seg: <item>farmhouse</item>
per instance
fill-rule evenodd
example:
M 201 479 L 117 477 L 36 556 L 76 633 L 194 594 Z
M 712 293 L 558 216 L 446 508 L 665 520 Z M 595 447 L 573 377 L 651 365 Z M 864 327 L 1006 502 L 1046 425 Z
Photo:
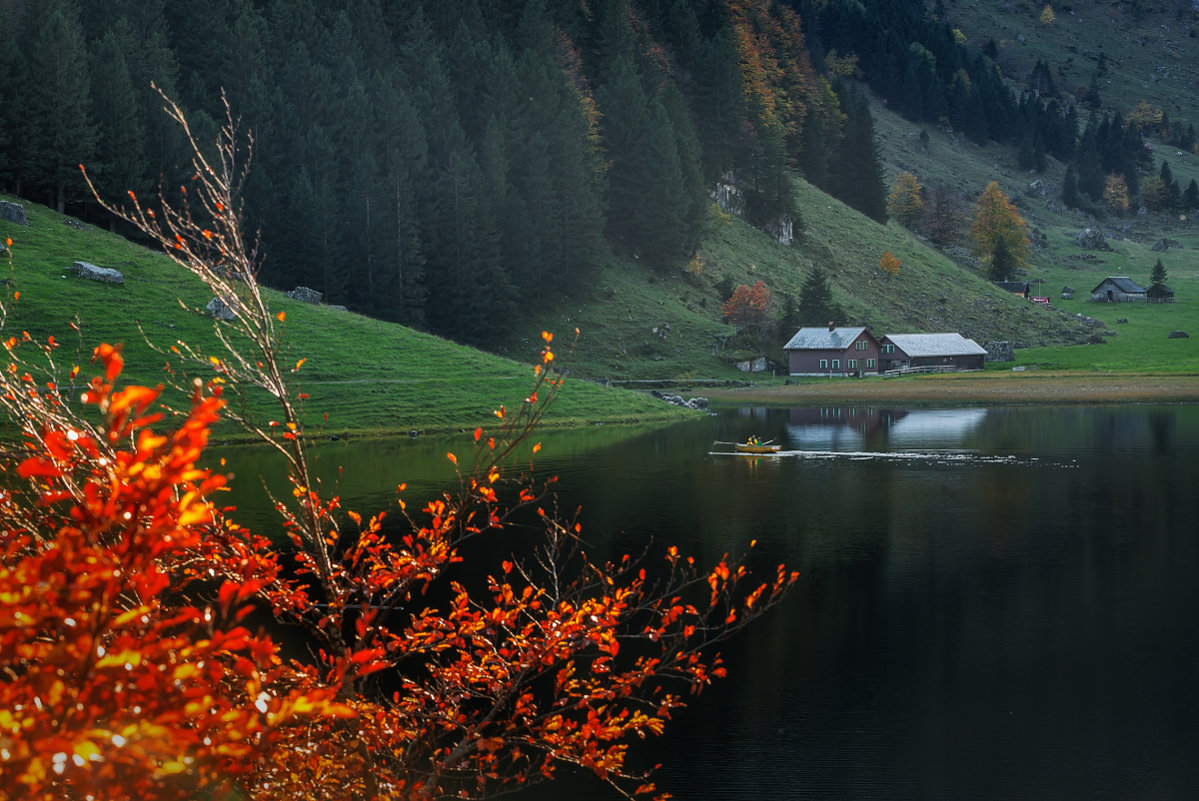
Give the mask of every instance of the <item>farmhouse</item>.
M 1127 277 L 1113 277 L 1109 276 L 1091 291 L 1091 302 L 1138 302 L 1146 300 L 1146 290 Z
M 790 375 L 829 376 L 858 376 L 878 373 L 879 341 L 863 327 L 837 327 L 831 323 L 826 327 L 802 327 L 784 347 L 788 357 Z
M 945 370 L 982 370 L 987 351 L 974 341 L 956 333 L 933 333 L 929 334 L 899 334 L 885 335 L 881 340 L 880 371 L 938 368 Z

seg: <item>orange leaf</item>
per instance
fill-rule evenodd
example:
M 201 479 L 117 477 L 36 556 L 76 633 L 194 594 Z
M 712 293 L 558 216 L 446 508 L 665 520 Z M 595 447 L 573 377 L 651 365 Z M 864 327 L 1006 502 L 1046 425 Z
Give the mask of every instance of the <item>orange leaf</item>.
M 276 316 L 277 318 L 280 322 L 284 322 L 285 318 L 285 312 L 280 311 Z
M 451 452 L 447 452 L 446 456 L 448 460 L 452 462 L 453 464 L 457 465 L 457 459 L 455 455 Z

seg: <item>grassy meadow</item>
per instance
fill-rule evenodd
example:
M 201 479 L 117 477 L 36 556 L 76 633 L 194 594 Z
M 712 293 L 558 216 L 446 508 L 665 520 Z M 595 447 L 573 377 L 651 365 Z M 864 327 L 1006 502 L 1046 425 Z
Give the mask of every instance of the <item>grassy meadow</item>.
M 12 238 L 11 257 L 0 259 L 5 278 L 10 280 L 5 337 L 27 331 L 34 340 L 44 342 L 52 335 L 59 346 L 54 356 L 60 367 L 86 366 L 93 348 L 102 342 L 122 344 L 128 381 L 152 385 L 165 381 L 166 349 L 180 340 L 200 347 L 207 353 L 219 354 L 213 319 L 203 311 L 212 294 L 195 278 L 162 255 L 92 226 L 78 229 L 50 209 L 26 203 L 29 227 L 0 220 L 0 240 Z M 268 289 L 270 308 L 287 313 L 281 331 L 286 364 L 306 359 L 295 379 L 299 389 L 310 396 L 305 405 L 310 424 L 328 435 L 400 433 L 468 427 L 495 421 L 492 412 L 501 405 L 516 408 L 532 388 L 535 352 L 519 363 L 405 328 L 336 309 L 305 304 Z M 568 382 L 549 416 L 551 425 L 680 419 L 682 411 L 644 395 L 577 380 Z M 75 259 L 117 269 L 126 278 L 123 285 L 97 283 L 73 277 L 67 271 Z M 273 411 L 265 398 L 250 398 L 250 404 L 268 415 Z M 212 375 L 206 365 L 188 367 L 203 378 Z M 564 353 L 569 348 L 559 340 L 555 352 Z

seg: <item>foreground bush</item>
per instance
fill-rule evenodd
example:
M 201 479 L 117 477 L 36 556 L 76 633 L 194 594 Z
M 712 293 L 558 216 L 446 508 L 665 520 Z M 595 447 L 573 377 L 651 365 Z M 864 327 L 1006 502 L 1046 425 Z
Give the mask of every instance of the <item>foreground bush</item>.
M 120 386 L 121 355 L 110 345 L 96 347 L 93 378 L 78 405 L 61 390 L 78 376 L 78 367 L 60 375 L 53 344 L 8 339 L 9 368 L 0 372 L 0 399 L 25 451 L 5 454 L 10 481 L 0 497 L 4 533 L 0 585 L 0 785 L 15 798 L 481 798 L 552 777 L 563 764 L 585 767 L 627 795 L 657 793 L 648 776 L 625 767 L 630 743 L 660 733 L 674 711 L 725 671 L 714 646 L 771 607 L 796 578 L 781 567 L 768 583 L 750 584 L 744 564 L 727 558 L 704 570 L 674 548 L 597 563 L 583 549 L 580 524 L 559 518 L 544 487 L 508 478 L 517 446 L 529 439 L 561 384 L 548 333 L 531 394 L 512 413 L 500 407 L 495 432 L 476 431 L 474 456 L 456 488 L 410 514 L 397 487 L 400 525 L 384 529 L 386 511 L 365 518 L 321 493 L 309 476 L 302 396 L 290 382 L 303 363 L 281 365 L 278 342 L 285 315 L 271 313 L 258 289 L 254 251 L 240 228 L 238 131 L 230 119 L 211 164 L 193 140 L 195 178 L 181 192 L 190 202 L 148 209 L 131 193 L 131 207 L 110 209 L 159 242 L 180 265 L 199 276 L 235 315 L 217 330 L 225 352 L 205 355 L 180 342 L 167 350 L 177 359 L 166 380 L 191 398 L 186 410 L 171 411 L 163 387 Z M 197 466 L 218 413 L 232 417 L 288 458 L 291 497 L 274 499 L 288 536 L 286 549 L 233 524 L 211 499 L 226 477 Z M 255 387 L 277 399 L 278 419 L 257 420 L 242 411 L 241 393 Z M 507 557 L 464 571 L 465 548 L 478 539 Z M 512 533 L 515 519 L 539 521 L 538 541 L 531 547 Z M 285 636 L 304 644 L 285 653 L 276 639 Z M 191 137 L 181 112 L 167 101 L 173 117 Z M 204 364 L 209 378 L 186 378 Z

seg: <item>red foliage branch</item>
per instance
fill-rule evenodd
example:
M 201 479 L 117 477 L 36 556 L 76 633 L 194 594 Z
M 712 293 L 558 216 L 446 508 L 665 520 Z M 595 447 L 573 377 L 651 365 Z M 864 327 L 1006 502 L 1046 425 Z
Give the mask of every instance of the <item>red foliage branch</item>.
M 198 155 L 192 193 L 212 220 L 202 226 L 187 209 L 134 207 L 123 214 L 236 309 L 235 336 L 221 331 L 227 352 L 218 357 L 180 344 L 175 354 L 213 366 L 215 377 L 190 385 L 191 404 L 176 429 L 160 435 L 162 388 L 118 387 L 120 352 L 104 344 L 95 350 L 102 375 L 92 380 L 84 397 L 101 422 L 64 404 L 54 381 L 37 382 L 18 355 L 23 341 L 9 341 L 10 369 L 0 372 L 0 405 L 23 426 L 29 451 L 15 458 L 19 483 L 0 497 L 0 520 L 7 526 L 0 566 L 0 783 L 17 797 L 176 798 L 187 796 L 264 798 L 482 798 L 552 777 L 564 763 L 587 768 L 628 796 L 657 793 L 646 774 L 625 767 L 630 744 L 661 732 L 675 710 L 725 672 L 715 646 L 776 604 L 796 577 L 780 566 L 769 582 L 753 583 L 743 562 L 726 556 L 708 570 L 673 549 L 601 562 L 588 558 L 580 524 L 562 519 L 547 488 L 513 472 L 519 446 L 528 441 L 563 383 L 548 332 L 531 394 L 512 413 L 500 407 L 495 432 L 474 431 L 474 459 L 456 487 L 412 514 L 399 499 L 400 528 L 385 527 L 386 511 L 366 519 L 321 495 L 309 480 L 302 416 L 280 360 L 276 321 L 256 283 L 253 256 L 241 237 L 235 199 L 236 128 L 230 119 L 214 166 Z M 226 479 L 197 466 L 228 390 L 243 384 L 267 388 L 279 404 L 282 426 L 234 416 L 288 457 L 293 497 L 277 500 L 294 550 L 291 554 L 227 521 L 208 498 Z M 482 538 L 510 553 L 474 581 L 460 563 L 480 559 L 471 543 Z M 307 646 L 285 656 L 271 636 L 295 626 Z M 541 532 L 532 549 L 514 538 L 533 520 Z M 250 613 L 267 617 L 271 632 L 249 630 Z

